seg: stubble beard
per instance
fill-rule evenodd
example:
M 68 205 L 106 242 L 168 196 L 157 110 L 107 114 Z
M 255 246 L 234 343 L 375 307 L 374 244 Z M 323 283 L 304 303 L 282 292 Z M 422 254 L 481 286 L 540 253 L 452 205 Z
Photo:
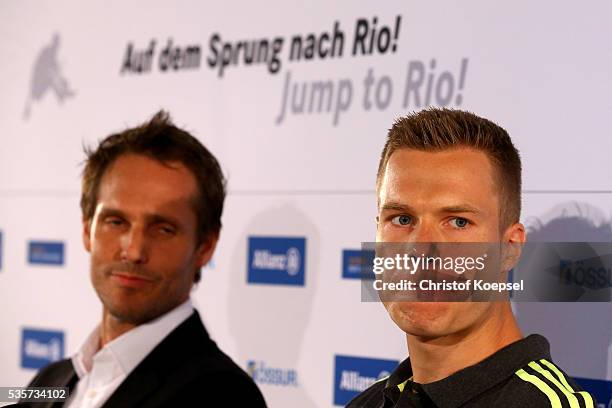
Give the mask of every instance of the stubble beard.
M 149 278 L 154 276 L 151 272 L 143 268 L 131 264 L 121 263 L 116 263 L 104 266 L 96 266 L 92 261 L 91 268 L 91 277 L 94 288 L 103 306 L 105 314 L 107 313 L 120 323 L 136 325 L 147 323 L 165 312 L 167 307 L 165 303 L 157 301 L 155 296 L 149 296 L 140 289 L 123 288 L 114 286 L 110 281 L 112 272 L 121 271 L 131 273 Z M 154 288 L 144 290 L 149 291 Z M 129 300 L 132 295 L 133 299 Z

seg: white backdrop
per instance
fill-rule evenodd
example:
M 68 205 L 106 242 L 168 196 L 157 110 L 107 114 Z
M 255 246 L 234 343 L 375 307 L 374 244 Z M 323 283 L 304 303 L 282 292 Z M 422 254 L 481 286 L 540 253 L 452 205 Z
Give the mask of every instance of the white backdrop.
M 229 180 L 220 246 L 193 297 L 212 335 L 227 353 L 255 376 L 271 407 L 329 407 L 342 400 L 352 387 L 335 383 L 336 376 L 351 370 L 363 377 L 378 376 L 377 359 L 401 361 L 407 354 L 402 335 L 379 304 L 360 303 L 359 281 L 342 278 L 342 249 L 359 249 L 361 241 L 373 241 L 376 211 L 374 189 L 376 167 L 387 130 L 397 116 L 432 104 L 471 110 L 506 127 L 521 152 L 524 169 L 524 222 L 536 229 L 556 219 L 583 220 L 593 240 L 612 240 L 605 232 L 612 221 L 612 189 L 609 176 L 612 79 L 610 4 L 604 1 L 574 2 L 389 2 L 341 1 L 329 3 L 255 2 L 84 2 L 66 1 L 4 1 L 0 6 L 0 295 L 2 338 L 0 342 L 0 386 L 25 385 L 37 370 L 28 367 L 57 356 L 41 336 L 27 347 L 28 330 L 63 332 L 63 356 L 71 356 L 100 318 L 100 305 L 88 279 L 88 259 L 80 241 L 79 182 L 83 144 L 90 145 L 110 133 L 143 122 L 161 107 L 170 111 L 177 125 L 188 128 L 218 157 Z M 551 338 L 553 357 L 574 377 L 594 380 L 593 387 L 612 387 L 612 327 L 610 304 L 554 305 L 525 305 L 516 309 L 526 332 L 538 331 Z M 248 238 L 252 236 L 305 238 L 305 285 L 247 284 Z M 222 44 L 281 39 L 277 73 L 265 62 L 247 65 L 241 57 L 221 72 L 210 44 L 217 33 L 216 51 L 222 52 Z M 334 24 L 343 37 L 342 55 L 290 60 L 292 39 L 327 33 L 333 39 Z M 186 69 L 161 69 L 159 63 L 170 38 L 173 46 L 190 51 Z M 372 37 L 384 47 L 388 33 L 388 50 L 353 54 L 355 35 L 367 25 L 365 52 Z M 51 246 L 28 249 L 32 240 L 64 244 L 60 266 L 47 263 L 58 255 Z M 335 367 L 336 355 L 372 359 L 371 366 L 356 358 L 354 368 Z M 570 227 L 557 236 L 560 240 L 575 240 Z M 145 69 L 136 73 L 139 60 Z

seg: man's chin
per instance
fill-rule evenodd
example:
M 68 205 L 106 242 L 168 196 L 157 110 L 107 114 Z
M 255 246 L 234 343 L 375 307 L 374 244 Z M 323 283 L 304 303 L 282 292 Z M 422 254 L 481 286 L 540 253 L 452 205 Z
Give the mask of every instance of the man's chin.
M 160 315 L 159 310 L 145 307 L 133 304 L 119 304 L 107 302 L 103 302 L 105 311 L 118 321 L 126 324 L 137 325 L 143 324 L 148 322 Z
M 399 328 L 407 334 L 419 336 L 430 336 L 436 331 L 436 327 L 441 323 L 441 319 L 445 316 L 452 304 L 448 302 L 388 302 L 385 306 L 391 318 Z

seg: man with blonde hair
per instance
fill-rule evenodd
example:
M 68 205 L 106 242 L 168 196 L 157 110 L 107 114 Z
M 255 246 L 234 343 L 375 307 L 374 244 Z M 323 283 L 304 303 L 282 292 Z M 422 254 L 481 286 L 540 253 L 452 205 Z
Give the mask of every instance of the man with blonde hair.
M 390 130 L 380 161 L 377 180 L 378 207 L 377 228 L 377 243 L 393 242 L 424 243 L 500 243 L 504 245 L 521 245 L 526 239 L 525 228 L 519 221 L 521 205 L 521 164 L 518 152 L 506 131 L 491 121 L 464 111 L 432 108 L 398 119 Z M 435 301 L 383 301 L 388 313 L 397 326 L 405 333 L 409 355 L 388 378 L 376 382 L 351 401 L 347 407 L 449 407 L 594 407 L 594 399 L 552 362 L 547 340 L 538 334 L 523 337 L 513 315 L 509 301 L 467 302 L 441 302 Z M 505 280 L 507 271 L 498 271 L 500 281 Z

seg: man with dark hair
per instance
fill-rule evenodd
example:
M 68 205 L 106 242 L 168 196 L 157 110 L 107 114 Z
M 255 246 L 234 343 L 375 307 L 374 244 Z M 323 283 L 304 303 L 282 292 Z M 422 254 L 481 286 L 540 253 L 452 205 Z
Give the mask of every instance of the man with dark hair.
M 72 393 L 65 406 L 73 407 L 130 406 L 145 407 L 207 405 L 212 401 L 220 402 L 222 406 L 265 407 L 264 399 L 251 378 L 220 350 L 207 334 L 197 311 L 192 307 L 189 296 L 194 283 L 200 280 L 200 268 L 210 261 L 219 236 L 225 191 L 225 181 L 217 160 L 196 138 L 173 125 L 166 112 L 160 111 L 146 124 L 106 137 L 94 151 L 86 150 L 87 158 L 83 176 L 81 201 L 84 246 L 91 255 L 91 280 L 103 307 L 102 320 L 74 357 L 47 366 L 35 377 L 30 386 L 68 386 Z
M 411 243 L 424 246 L 447 242 L 472 243 L 499 243 L 503 246 L 520 246 L 526 239 L 525 229 L 519 221 L 521 204 L 521 167 L 519 155 L 505 130 L 488 120 L 464 111 L 432 108 L 398 119 L 390 130 L 380 160 L 377 178 L 378 211 L 377 222 L 377 243 Z M 523 337 L 513 315 L 509 301 L 467 302 L 420 301 L 426 298 L 382 300 L 391 318 L 406 335 L 409 355 L 390 376 L 374 383 L 349 403 L 350 407 L 594 407 L 593 398 L 551 362 L 548 341 L 540 335 Z M 494 271 L 500 281 L 506 281 L 508 270 Z

